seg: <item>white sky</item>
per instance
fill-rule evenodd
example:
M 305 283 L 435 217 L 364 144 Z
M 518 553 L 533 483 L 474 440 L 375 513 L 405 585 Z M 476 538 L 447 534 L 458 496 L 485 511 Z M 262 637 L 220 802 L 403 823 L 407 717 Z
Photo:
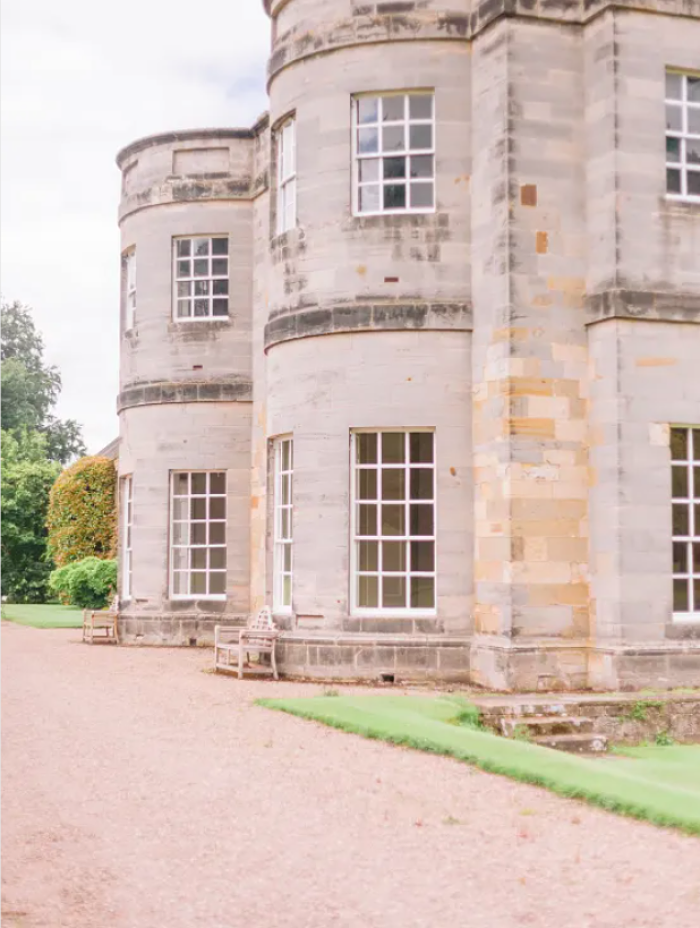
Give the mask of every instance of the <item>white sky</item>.
M 64 380 L 58 415 L 80 421 L 91 454 L 118 435 L 115 401 L 118 388 L 119 235 L 116 220 L 121 181 L 114 159 L 119 148 L 144 135 L 185 128 L 248 126 L 266 109 L 265 68 L 269 42 L 269 23 L 260 0 L 168 0 L 122 0 L 118 3 L 89 0 L 3 0 L 1 38 L 0 280 L 3 299 L 29 304 L 45 342 L 47 361 L 58 365 Z

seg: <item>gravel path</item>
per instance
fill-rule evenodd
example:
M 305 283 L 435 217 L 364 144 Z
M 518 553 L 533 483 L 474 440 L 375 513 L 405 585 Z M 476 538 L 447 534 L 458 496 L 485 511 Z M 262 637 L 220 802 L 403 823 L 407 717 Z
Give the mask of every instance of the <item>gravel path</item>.
M 3 925 L 7 928 L 369 928 L 667 928 L 696 928 L 700 923 L 700 840 L 623 819 L 441 758 L 372 742 L 251 705 L 258 695 L 314 693 L 320 686 L 235 680 L 209 674 L 210 651 L 135 649 L 81 645 L 77 631 L 39 630 L 2 623 L 3 740 Z

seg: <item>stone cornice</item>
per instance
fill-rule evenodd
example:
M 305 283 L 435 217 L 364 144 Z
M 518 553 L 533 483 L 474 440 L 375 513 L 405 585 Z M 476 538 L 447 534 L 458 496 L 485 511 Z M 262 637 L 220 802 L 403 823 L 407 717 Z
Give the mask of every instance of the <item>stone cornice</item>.
M 609 289 L 588 296 L 586 300 L 587 324 L 591 325 L 610 319 L 623 319 L 645 321 L 658 321 L 700 324 L 700 294 L 674 291 L 646 291 L 627 289 Z
M 353 16 L 326 22 L 304 23 L 279 37 L 272 50 L 268 65 L 268 86 L 278 73 L 295 62 L 350 46 L 401 41 L 430 40 L 472 41 L 500 19 L 518 17 L 559 24 L 579 26 L 587 24 L 607 10 L 631 10 L 700 19 L 700 0 L 570 0 L 475 0 L 469 13 L 426 9 L 418 1 L 396 4 L 376 2 L 361 4 Z
M 199 402 L 252 402 L 252 384 L 250 380 L 238 378 L 219 381 L 151 381 L 126 384 L 117 397 L 117 412 L 137 406 Z
M 399 301 L 393 302 L 359 302 L 310 307 L 278 315 L 270 320 L 265 327 L 264 344 L 266 351 L 276 344 L 302 338 L 346 333 L 406 330 L 433 331 L 437 330 L 460 331 L 472 331 L 472 308 L 469 302 L 447 302 Z

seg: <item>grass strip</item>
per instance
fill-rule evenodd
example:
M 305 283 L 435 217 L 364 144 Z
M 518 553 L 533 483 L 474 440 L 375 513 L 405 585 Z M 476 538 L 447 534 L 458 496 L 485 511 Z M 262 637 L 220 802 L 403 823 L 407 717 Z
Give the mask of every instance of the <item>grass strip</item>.
M 658 767 L 645 774 L 649 761 L 639 758 L 607 760 L 589 759 L 541 747 L 535 744 L 507 739 L 479 729 L 473 724 L 474 714 L 467 709 L 468 703 L 454 699 L 405 696 L 320 696 L 311 698 L 258 700 L 259 705 L 323 723 L 351 733 L 429 752 L 447 755 L 472 764 L 485 771 L 504 775 L 522 782 L 544 787 L 567 798 L 584 800 L 608 810 L 663 826 L 672 826 L 700 836 L 700 755 L 693 754 L 682 780 L 660 778 Z M 665 762 L 653 759 L 652 766 Z
M 22 625 L 45 629 L 50 628 L 82 628 L 82 611 L 75 607 L 52 604 L 3 604 L 2 609 L 2 619 Z

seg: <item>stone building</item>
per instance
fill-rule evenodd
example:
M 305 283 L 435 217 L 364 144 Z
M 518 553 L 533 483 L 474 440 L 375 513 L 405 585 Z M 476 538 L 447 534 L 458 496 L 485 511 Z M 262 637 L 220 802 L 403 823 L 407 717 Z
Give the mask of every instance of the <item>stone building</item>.
M 281 669 L 326 677 L 433 677 L 511 689 L 700 685 L 700 0 L 417 0 L 266 0 L 272 23 L 268 112 L 252 128 L 175 131 L 139 140 L 120 151 L 122 260 L 120 436 L 121 524 L 121 635 L 128 642 L 189 645 L 210 642 L 215 623 L 236 623 L 267 602 L 286 631 L 280 645 Z

